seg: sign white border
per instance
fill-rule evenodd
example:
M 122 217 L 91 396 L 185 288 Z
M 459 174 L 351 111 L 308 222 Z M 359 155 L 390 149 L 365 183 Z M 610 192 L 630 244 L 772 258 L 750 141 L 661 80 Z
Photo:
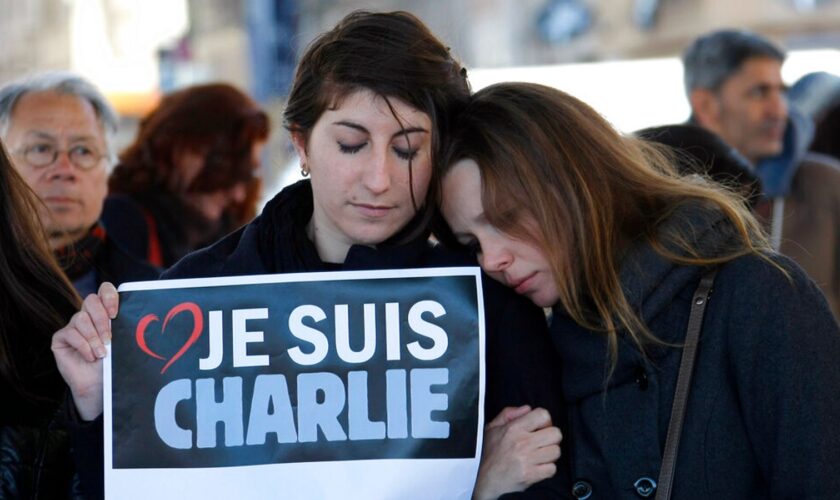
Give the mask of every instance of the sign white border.
M 165 280 L 123 283 L 117 291 L 156 290 L 273 283 L 433 277 L 440 276 L 474 276 L 476 283 L 478 308 L 480 371 L 477 441 L 474 457 L 465 459 L 401 459 L 318 462 L 317 471 L 312 471 L 311 463 L 294 463 L 220 468 L 114 469 L 112 447 L 113 410 L 112 403 L 112 369 L 110 346 L 103 363 L 105 498 L 115 498 L 114 493 L 118 488 L 120 500 L 174 499 L 185 500 L 194 498 L 203 500 L 247 497 L 254 500 L 283 498 L 296 500 L 348 498 L 383 499 L 470 499 L 483 443 L 485 384 L 485 337 L 484 306 L 480 267 L 440 267 L 433 268 L 295 273 Z M 403 480 L 408 464 L 417 474 L 436 477 L 436 481 L 424 483 L 421 490 Z M 376 471 L 376 481 L 367 483 L 359 479 L 371 474 L 372 469 Z M 458 483 L 471 485 L 464 491 L 452 491 L 452 485 Z M 464 478 L 473 479 L 465 483 Z

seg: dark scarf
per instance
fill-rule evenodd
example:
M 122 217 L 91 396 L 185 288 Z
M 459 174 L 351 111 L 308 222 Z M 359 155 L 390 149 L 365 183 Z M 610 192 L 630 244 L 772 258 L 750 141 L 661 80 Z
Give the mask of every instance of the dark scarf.
M 87 234 L 79 240 L 67 246 L 57 249 L 54 253 L 61 267 L 64 271 L 70 281 L 74 281 L 88 273 L 92 270 L 98 257 L 104 249 L 107 235 L 104 226 L 98 221 Z

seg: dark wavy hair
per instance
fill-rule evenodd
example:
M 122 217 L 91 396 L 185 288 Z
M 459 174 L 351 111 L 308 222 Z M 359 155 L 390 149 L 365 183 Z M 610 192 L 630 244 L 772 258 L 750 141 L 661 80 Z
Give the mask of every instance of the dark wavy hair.
M 284 124 L 290 132 L 302 134 L 306 139 L 323 112 L 328 109 L 335 109 L 344 97 L 355 91 L 368 90 L 386 99 L 397 98 L 428 115 L 432 124 L 432 178 L 427 196 L 428 203 L 411 198 L 423 222 L 417 230 L 425 228 L 439 192 L 439 172 L 443 138 L 448 136 L 452 117 L 468 102 L 470 91 L 465 69 L 452 57 L 448 48 L 414 15 L 402 11 L 382 13 L 355 11 L 346 16 L 331 30 L 321 35 L 312 42 L 300 60 L 284 114 Z M 406 235 L 407 240 L 417 235 Z
M 255 215 L 257 198 L 259 194 L 259 180 L 253 176 L 251 153 L 253 144 L 268 139 L 270 127 L 269 117 L 252 99 L 231 85 L 219 83 L 192 86 L 165 96 L 159 105 L 142 120 L 135 141 L 121 153 L 119 162 L 108 181 L 111 192 L 141 195 L 156 191 L 173 191 L 181 174 L 176 158 L 186 150 L 205 154 L 205 165 L 190 184 L 180 189 L 185 192 L 210 192 L 229 187 L 239 182 L 248 182 L 248 196 L 246 200 L 229 208 L 237 223 L 244 223 Z
M 49 348 L 52 334 L 66 324 L 80 305 L 79 297 L 59 267 L 48 245 L 45 234 L 37 215 L 37 198 L 14 168 L 4 146 L 0 142 L 0 380 L 25 396 L 33 397 L 37 400 L 53 397 L 56 395 L 37 391 L 52 389 L 33 382 L 26 376 L 34 371 L 55 371 L 55 364 Z M 37 372 L 37 376 L 45 376 L 49 373 Z

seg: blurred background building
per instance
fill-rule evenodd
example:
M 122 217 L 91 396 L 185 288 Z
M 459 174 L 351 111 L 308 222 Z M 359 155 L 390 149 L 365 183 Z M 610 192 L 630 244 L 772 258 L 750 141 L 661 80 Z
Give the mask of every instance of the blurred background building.
M 68 68 L 94 80 L 106 93 L 123 116 L 122 138 L 132 138 L 137 119 L 153 106 L 162 93 L 193 83 L 221 80 L 235 84 L 253 94 L 269 111 L 275 130 L 265 161 L 268 184 L 275 182 L 291 164 L 291 154 L 280 120 L 284 97 L 292 77 L 297 56 L 315 35 L 333 26 L 343 15 L 354 9 L 409 10 L 424 20 L 468 66 L 474 89 L 499 80 L 531 80 L 554 85 L 589 102 L 620 129 L 628 130 L 687 119 L 688 107 L 683 94 L 678 56 L 686 45 L 699 34 L 722 26 L 756 30 L 793 52 L 783 74 L 790 83 L 807 71 L 822 70 L 840 74 L 840 0 L 260 0 L 0 0 L 0 82 L 37 71 Z

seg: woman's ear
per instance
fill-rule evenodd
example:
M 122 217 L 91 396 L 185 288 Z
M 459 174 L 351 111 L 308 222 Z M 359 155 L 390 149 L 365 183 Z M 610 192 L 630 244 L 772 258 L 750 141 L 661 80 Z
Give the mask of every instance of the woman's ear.
M 306 164 L 308 159 L 307 157 L 306 138 L 304 133 L 299 131 L 292 131 L 291 134 L 292 143 L 294 148 L 300 159 L 301 168 Z

